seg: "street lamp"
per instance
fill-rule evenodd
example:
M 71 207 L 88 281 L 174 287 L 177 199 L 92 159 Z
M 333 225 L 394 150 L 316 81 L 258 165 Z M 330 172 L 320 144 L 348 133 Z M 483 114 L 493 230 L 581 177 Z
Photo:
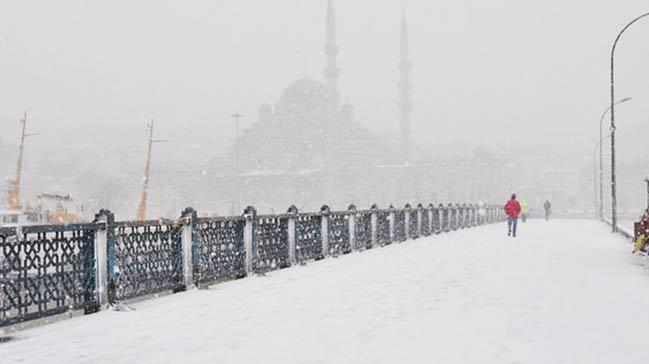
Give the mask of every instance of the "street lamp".
M 602 138 L 597 142 L 593 151 L 593 170 L 594 192 L 594 203 L 596 208 L 595 217 L 601 219 L 603 218 L 603 212 L 602 189 L 602 148 L 603 142 L 612 136 L 610 134 Z M 597 198 L 597 175 L 596 171 L 597 161 L 596 154 L 598 147 L 600 151 L 600 164 L 599 174 L 600 180 L 600 201 L 598 207 Z
M 606 115 L 611 109 L 611 106 L 608 106 L 602 114 L 600 119 L 599 138 L 599 152 L 600 156 L 599 165 L 599 218 L 603 220 L 603 157 L 603 142 L 602 144 L 603 136 L 603 122 Z M 632 100 L 631 96 L 617 101 L 615 104 L 616 105 L 627 102 Z
M 644 180 L 646 184 L 647 188 L 647 209 L 649 209 L 649 178 L 645 178 L 645 180 Z
M 235 121 L 235 146 L 234 150 L 235 168 L 235 212 L 237 215 L 240 211 L 240 183 L 239 178 L 240 180 L 239 171 L 239 122 L 243 115 L 238 113 L 233 113 L 232 117 Z
M 615 66 L 614 68 L 615 53 L 619 40 L 626 30 L 638 21 L 648 16 L 649 16 L 649 11 L 639 16 L 627 24 L 618 34 L 613 44 L 611 51 L 610 63 L 611 69 L 610 68 L 611 94 L 611 124 L 610 128 L 611 134 L 611 185 L 612 207 L 612 231 L 617 233 L 617 203 L 616 182 L 615 159 L 615 86 L 614 82 L 615 78 L 614 76 Z

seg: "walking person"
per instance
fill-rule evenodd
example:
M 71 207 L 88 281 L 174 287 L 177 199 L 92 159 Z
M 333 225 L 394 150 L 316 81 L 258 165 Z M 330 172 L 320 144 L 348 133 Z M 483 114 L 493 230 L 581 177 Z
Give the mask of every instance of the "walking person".
M 526 222 L 529 211 L 529 207 L 527 202 L 525 199 L 521 199 L 520 201 L 521 211 L 521 219 L 524 224 Z
M 549 200 L 546 200 L 546 201 L 543 206 L 545 210 L 545 219 L 546 221 L 549 220 L 551 212 L 551 204 Z
M 519 203 L 516 199 L 516 194 L 512 194 L 510 200 L 506 203 L 505 208 L 505 212 L 508 218 L 508 236 L 516 237 L 517 227 L 517 223 L 518 217 L 521 211 L 521 207 Z

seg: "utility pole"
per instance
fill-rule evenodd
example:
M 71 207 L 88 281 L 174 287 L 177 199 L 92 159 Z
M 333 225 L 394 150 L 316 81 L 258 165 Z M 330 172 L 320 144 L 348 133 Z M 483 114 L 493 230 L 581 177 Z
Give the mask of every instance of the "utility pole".
M 239 126 L 240 120 L 244 115 L 237 113 L 233 113 L 232 117 L 235 121 L 235 136 L 234 151 L 235 173 L 235 214 L 240 214 L 240 182 L 239 159 Z
M 138 209 L 137 216 L 137 220 L 142 220 L 146 219 L 146 212 L 150 174 L 151 167 L 152 149 L 153 144 L 157 143 L 166 142 L 166 140 L 153 140 L 154 124 L 153 118 L 148 125 L 147 123 L 148 145 L 148 149 L 146 161 L 145 170 L 143 181 L 143 189 Z

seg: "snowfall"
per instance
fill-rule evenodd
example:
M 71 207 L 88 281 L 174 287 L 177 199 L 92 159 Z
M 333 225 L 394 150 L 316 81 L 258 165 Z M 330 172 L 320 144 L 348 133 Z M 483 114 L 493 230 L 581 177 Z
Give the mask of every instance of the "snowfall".
M 504 224 L 464 230 L 326 260 L 254 277 L 131 304 L 133 312 L 104 311 L 12 333 L 14 340 L 0 344 L 0 364 L 25 363 L 284 363 L 609 363 L 649 363 L 649 260 L 629 254 L 632 247 L 620 236 L 611 234 L 608 225 L 594 221 L 562 220 L 548 222 L 535 220 L 519 226 L 519 238 L 507 238 Z

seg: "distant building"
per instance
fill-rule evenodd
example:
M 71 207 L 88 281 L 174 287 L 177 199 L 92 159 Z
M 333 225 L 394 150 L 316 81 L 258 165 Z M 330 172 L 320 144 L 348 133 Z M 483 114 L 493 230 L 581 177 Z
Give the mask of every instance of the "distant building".
M 355 120 L 354 107 L 348 104 L 339 105 L 340 93 L 337 86 L 340 73 L 337 64 L 338 48 L 336 42 L 335 17 L 333 3 L 329 0 L 327 9 L 324 82 L 306 78 L 292 82 L 286 87 L 275 105 L 262 105 L 259 109 L 257 121 L 238 138 L 241 194 L 241 205 L 253 204 L 261 211 L 274 211 L 295 204 L 301 209 L 315 210 L 325 203 L 336 209 L 346 208 L 351 202 L 367 209 L 373 202 L 385 207 L 392 203 L 401 205 L 407 202 L 438 202 L 442 199 L 454 202 L 488 200 L 487 190 L 496 191 L 505 179 L 503 166 L 504 162 L 485 157 L 476 159 L 439 160 L 417 157 L 412 149 L 410 113 L 412 109 L 408 31 L 405 13 L 402 19 L 400 43 L 399 123 L 398 150 L 394 149 L 376 137 Z M 216 160 L 211 163 L 210 178 L 214 178 L 218 187 L 212 196 L 220 206 L 229 205 L 232 212 L 235 177 L 232 161 Z

